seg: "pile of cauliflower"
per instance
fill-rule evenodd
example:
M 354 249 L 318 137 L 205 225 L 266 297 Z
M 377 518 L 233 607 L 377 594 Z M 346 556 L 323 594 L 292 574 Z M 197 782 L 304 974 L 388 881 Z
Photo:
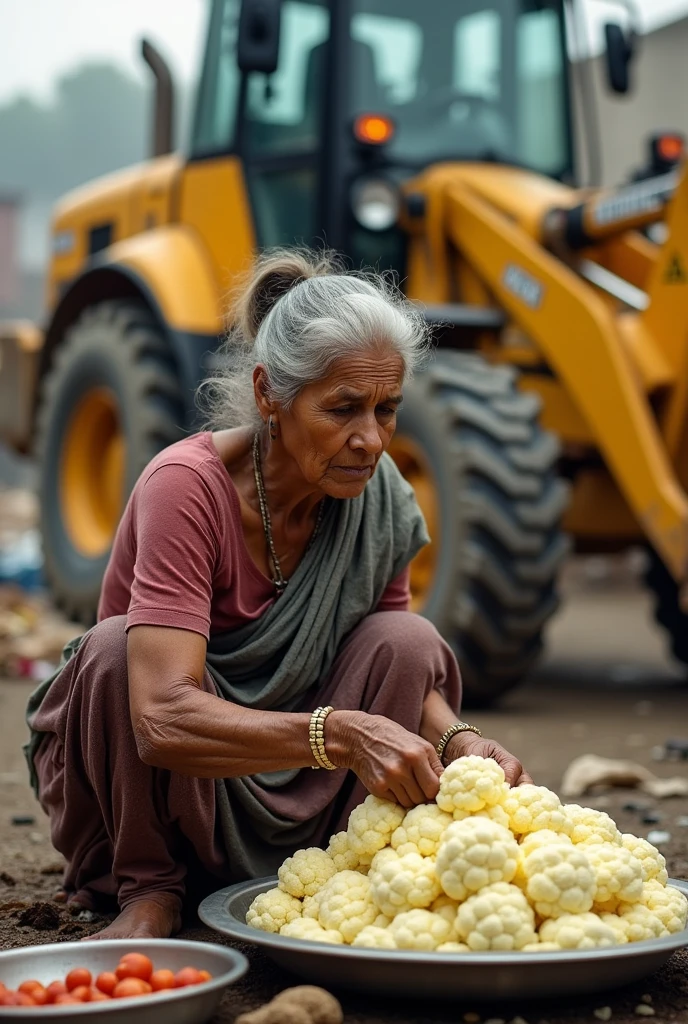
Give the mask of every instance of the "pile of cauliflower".
M 347 830 L 332 837 L 326 850 L 315 848 L 300 850 L 281 864 L 278 887 L 259 895 L 250 906 L 245 921 L 255 928 L 299 939 L 366 948 L 453 952 L 574 950 L 623 944 L 677 933 L 686 926 L 688 899 L 676 889 L 667 886 L 665 859 L 647 840 L 620 832 L 607 813 L 573 804 L 562 805 L 557 795 L 546 788 L 530 784 L 511 789 L 496 761 L 471 755 L 452 762 L 442 775 L 436 803 L 422 804 L 407 812 L 397 804 L 370 796 L 351 813 Z

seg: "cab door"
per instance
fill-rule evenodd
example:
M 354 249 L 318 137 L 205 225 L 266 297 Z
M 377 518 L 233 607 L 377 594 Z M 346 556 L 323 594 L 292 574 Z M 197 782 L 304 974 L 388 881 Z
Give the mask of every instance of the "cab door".
M 330 28 L 330 12 L 327 0 L 285 0 L 281 8 L 278 63 L 276 71 L 269 76 L 252 70 L 246 77 L 239 132 L 241 153 L 254 218 L 257 242 L 260 247 L 322 243 L 322 174 L 326 81 Z

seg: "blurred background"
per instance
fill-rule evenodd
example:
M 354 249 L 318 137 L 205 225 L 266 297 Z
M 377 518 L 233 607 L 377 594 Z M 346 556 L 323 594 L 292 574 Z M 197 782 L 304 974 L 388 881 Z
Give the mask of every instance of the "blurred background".
M 125 0 L 95 4 L 86 0 L 0 0 L 0 317 L 39 317 L 42 312 L 44 273 L 48 255 L 50 210 L 55 199 L 66 191 L 107 172 L 141 161 L 148 153 L 152 95 L 152 80 L 140 57 L 140 39 L 145 36 L 155 43 L 170 62 L 178 88 L 177 137 L 183 143 L 187 137 L 207 17 L 204 0 L 181 0 L 173 5 L 161 0 Z M 665 128 L 688 132 L 688 108 L 685 102 L 688 3 L 683 0 L 637 0 L 642 41 L 632 75 L 642 85 L 621 100 L 607 94 L 601 57 L 605 19 L 618 16 L 617 5 L 591 0 L 584 5 L 585 23 L 579 30 L 579 51 L 599 56 L 583 57 L 571 46 L 572 56 L 595 63 L 596 100 L 599 111 L 601 180 L 608 185 L 623 182 L 643 161 L 648 133 Z M 583 118 L 578 116 L 578 144 L 582 159 L 584 149 Z

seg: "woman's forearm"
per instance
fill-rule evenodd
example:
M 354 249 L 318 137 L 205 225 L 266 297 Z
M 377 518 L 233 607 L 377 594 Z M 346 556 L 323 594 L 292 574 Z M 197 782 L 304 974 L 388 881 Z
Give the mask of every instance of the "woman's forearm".
M 225 778 L 286 769 L 307 767 L 315 764 L 308 737 L 310 715 L 246 709 L 202 690 L 196 685 L 185 680 L 171 684 L 167 706 L 144 710 L 133 723 L 139 755 L 146 763 L 196 777 Z
M 436 747 L 446 730 L 457 721 L 457 714 L 437 690 L 432 690 L 425 700 L 423 706 L 420 729 L 420 735 L 429 742 Z

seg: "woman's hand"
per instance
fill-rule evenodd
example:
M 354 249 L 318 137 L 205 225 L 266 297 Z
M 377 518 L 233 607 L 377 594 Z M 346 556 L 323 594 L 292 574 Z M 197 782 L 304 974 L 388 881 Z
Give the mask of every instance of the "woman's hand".
M 458 734 L 450 740 L 445 750 L 444 759 L 447 764 L 463 756 L 474 755 L 494 759 L 503 769 L 508 783 L 513 787 L 534 781 L 517 758 L 495 741 L 487 738 L 480 737 L 474 733 L 467 731 Z
M 443 767 L 434 748 L 430 743 L 387 718 L 356 711 L 340 711 L 329 714 L 326 725 L 326 743 L 328 755 L 335 764 L 353 770 L 371 794 L 381 798 L 395 801 L 406 808 L 434 800 L 439 790 L 439 780 Z

